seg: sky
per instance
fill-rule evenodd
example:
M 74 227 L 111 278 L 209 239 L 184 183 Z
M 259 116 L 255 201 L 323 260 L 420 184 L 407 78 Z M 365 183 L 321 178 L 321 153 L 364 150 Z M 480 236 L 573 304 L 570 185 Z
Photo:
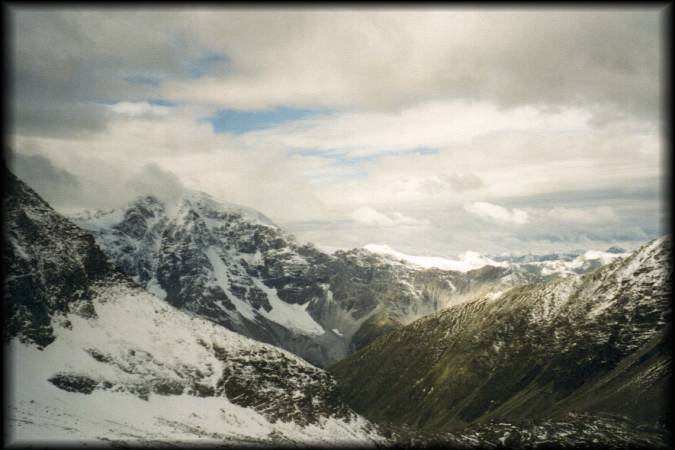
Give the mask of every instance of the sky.
M 454 256 L 470 250 L 492 255 L 595 249 L 618 245 L 629 249 L 669 231 L 664 105 L 664 10 L 659 7 L 612 9 L 381 8 L 283 9 L 58 8 L 10 7 L 10 126 L 8 165 L 60 212 L 118 207 L 147 192 L 172 201 L 188 189 L 208 192 L 212 197 L 256 208 L 299 239 L 330 249 L 384 245 L 412 255 Z

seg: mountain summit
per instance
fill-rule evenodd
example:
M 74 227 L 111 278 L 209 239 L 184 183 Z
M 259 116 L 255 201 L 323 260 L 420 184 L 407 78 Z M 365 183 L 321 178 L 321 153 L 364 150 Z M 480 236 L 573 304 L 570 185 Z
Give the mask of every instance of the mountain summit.
M 189 192 L 174 203 L 167 204 L 151 196 L 143 196 L 124 207 L 106 211 L 85 212 L 71 217 L 77 224 L 94 235 L 99 246 L 119 269 L 148 290 L 172 305 L 200 316 L 249 337 L 284 348 L 323 368 L 345 357 L 387 331 L 400 327 L 416 319 L 477 295 L 543 279 L 576 274 L 587 269 L 587 264 L 553 266 L 551 261 L 541 264 L 517 264 L 475 258 L 450 267 L 426 267 L 400 257 L 399 253 L 380 249 L 356 249 L 328 254 L 309 244 L 301 244 L 258 211 L 225 202 L 217 201 L 205 193 Z
M 41 441 L 161 443 L 186 441 L 225 444 L 324 442 L 360 443 L 384 441 L 372 424 L 353 412 L 341 399 L 333 377 L 291 353 L 238 334 L 167 303 L 141 288 L 135 281 L 115 270 L 95 243 L 93 237 L 53 211 L 36 193 L 11 175 L 3 205 L 6 215 L 3 261 L 5 271 L 4 336 L 11 396 L 6 409 L 12 443 L 34 444 Z M 140 229 L 155 229 L 161 205 L 148 198 L 122 221 L 126 236 L 141 237 Z M 176 240 L 189 253 L 191 239 Z M 189 223 L 192 211 L 183 211 L 177 215 Z M 139 260 L 136 267 L 147 268 Z

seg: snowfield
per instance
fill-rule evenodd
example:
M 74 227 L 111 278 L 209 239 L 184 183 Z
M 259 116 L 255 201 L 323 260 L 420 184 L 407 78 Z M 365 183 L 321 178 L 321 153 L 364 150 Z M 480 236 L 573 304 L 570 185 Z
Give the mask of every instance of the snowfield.
M 71 313 L 53 320 L 56 340 L 42 350 L 14 339 L 5 349 L 10 369 L 8 376 L 11 388 L 5 412 L 10 430 L 10 440 L 19 445 L 37 441 L 95 443 L 172 441 L 229 444 L 261 443 L 318 444 L 373 444 L 384 440 L 366 420 L 352 413 L 347 417 L 322 416 L 315 422 L 302 426 L 293 421 L 273 420 L 253 408 L 237 405 L 224 396 L 201 397 L 188 392 L 190 374 L 200 373 L 199 384 L 215 387 L 227 363 L 217 357 L 218 352 L 255 359 L 256 351 L 270 352 L 312 372 L 323 372 L 291 353 L 244 337 L 205 320 L 180 311 L 144 291 L 121 285 L 106 285 L 99 288 L 94 303 L 96 317 L 87 318 Z M 181 394 L 163 395 L 150 388 L 143 399 L 143 391 L 135 388 L 161 380 L 165 385 L 186 386 Z M 82 392 L 65 390 L 48 381 L 58 375 L 69 376 L 87 386 L 77 386 Z M 299 372 L 297 384 L 307 383 Z M 266 388 L 272 392 L 276 388 L 271 385 Z M 318 398 L 311 401 L 320 403 L 324 399 Z

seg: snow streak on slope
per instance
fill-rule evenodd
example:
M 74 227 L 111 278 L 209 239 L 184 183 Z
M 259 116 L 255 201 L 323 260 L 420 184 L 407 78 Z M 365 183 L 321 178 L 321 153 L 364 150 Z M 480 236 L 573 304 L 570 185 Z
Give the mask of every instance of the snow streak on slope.
M 233 301 L 238 312 L 250 320 L 256 320 L 255 313 L 260 314 L 268 319 L 280 324 L 287 328 L 301 333 L 310 335 L 314 334 L 319 335 L 326 332 L 306 311 L 306 305 L 289 304 L 282 301 L 278 296 L 275 289 L 268 287 L 256 278 L 251 278 L 257 287 L 266 294 L 271 308 L 269 311 L 261 307 L 257 309 L 235 297 L 229 289 L 228 274 L 227 268 L 220 257 L 219 257 L 215 248 L 210 247 L 206 252 L 219 284 L 225 292 L 229 294 L 228 298 Z
M 241 261 L 247 265 L 259 265 L 263 262 L 259 248 L 253 254 L 231 247 L 243 244 L 243 237 L 256 239 L 258 233 L 283 234 L 268 218 L 255 210 L 220 201 L 216 201 L 207 194 L 199 192 L 188 192 L 175 205 L 165 205 L 151 197 L 142 197 L 123 209 L 96 213 L 84 213 L 74 218 L 79 224 L 95 233 L 98 241 L 114 260 L 123 262 L 121 268 L 153 293 L 171 302 L 183 304 L 187 301 L 198 301 L 198 297 L 209 297 L 213 290 L 222 290 L 224 301 L 212 300 L 209 307 L 217 307 L 235 323 L 242 324 L 240 316 L 252 322 L 259 322 L 261 317 L 276 323 L 296 333 L 312 336 L 324 334 L 325 330 L 306 311 L 307 304 L 290 304 L 281 300 L 275 290 L 247 272 Z M 166 293 L 166 279 L 177 278 L 184 280 L 189 278 L 195 279 L 188 293 L 183 285 L 173 297 Z M 162 276 L 160 264 L 175 266 L 171 274 Z M 266 304 L 248 300 L 256 296 L 267 300 Z M 204 273 L 206 260 L 210 264 L 213 274 Z M 180 265 L 191 268 L 193 272 L 183 273 Z M 296 257 L 298 263 L 307 265 L 306 261 Z M 228 309 L 228 301 L 235 309 Z M 194 272 L 201 273 L 197 278 Z
M 72 313 L 54 319 L 56 340 L 42 351 L 14 340 L 6 350 L 10 360 L 13 398 L 9 399 L 6 411 L 16 444 L 44 439 L 54 443 L 59 440 L 154 441 L 224 441 L 228 443 L 264 442 L 339 443 L 371 443 L 382 440 L 367 421 L 345 409 L 330 403 L 328 391 L 335 383 L 322 372 L 292 354 L 238 335 L 210 322 L 179 311 L 147 293 L 129 286 L 109 284 L 98 287 L 94 302 L 96 317 L 86 318 Z M 227 391 L 234 375 L 232 361 L 244 361 L 249 374 L 238 382 L 250 383 L 259 382 L 257 389 L 264 393 L 275 412 L 232 402 Z M 272 380 L 260 376 L 257 368 L 261 363 L 273 369 L 276 361 L 284 362 L 278 373 L 285 374 L 283 387 Z M 308 385 L 312 385 L 316 395 L 302 403 Z M 286 385 L 297 386 L 289 391 Z

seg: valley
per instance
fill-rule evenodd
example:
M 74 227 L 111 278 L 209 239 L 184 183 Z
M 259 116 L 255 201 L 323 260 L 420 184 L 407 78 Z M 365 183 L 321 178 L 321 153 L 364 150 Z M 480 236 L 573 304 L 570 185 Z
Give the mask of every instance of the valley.
M 444 444 L 465 449 L 487 445 L 570 445 L 599 442 L 611 445 L 666 445 L 670 412 L 664 399 L 671 382 L 670 326 L 671 240 L 667 237 L 650 242 L 634 252 L 572 255 L 551 261 L 551 256 L 457 270 L 424 267 L 404 259 L 363 249 L 327 253 L 298 242 L 257 211 L 220 203 L 202 193 L 192 193 L 177 205 L 168 206 L 151 197 L 143 197 L 122 210 L 79 214 L 71 222 L 54 211 L 31 189 L 7 171 L 5 268 L 5 347 L 13 371 L 14 395 L 7 408 L 16 442 L 66 440 L 107 443 L 139 441 L 151 446 L 163 442 L 246 444 L 409 446 Z

